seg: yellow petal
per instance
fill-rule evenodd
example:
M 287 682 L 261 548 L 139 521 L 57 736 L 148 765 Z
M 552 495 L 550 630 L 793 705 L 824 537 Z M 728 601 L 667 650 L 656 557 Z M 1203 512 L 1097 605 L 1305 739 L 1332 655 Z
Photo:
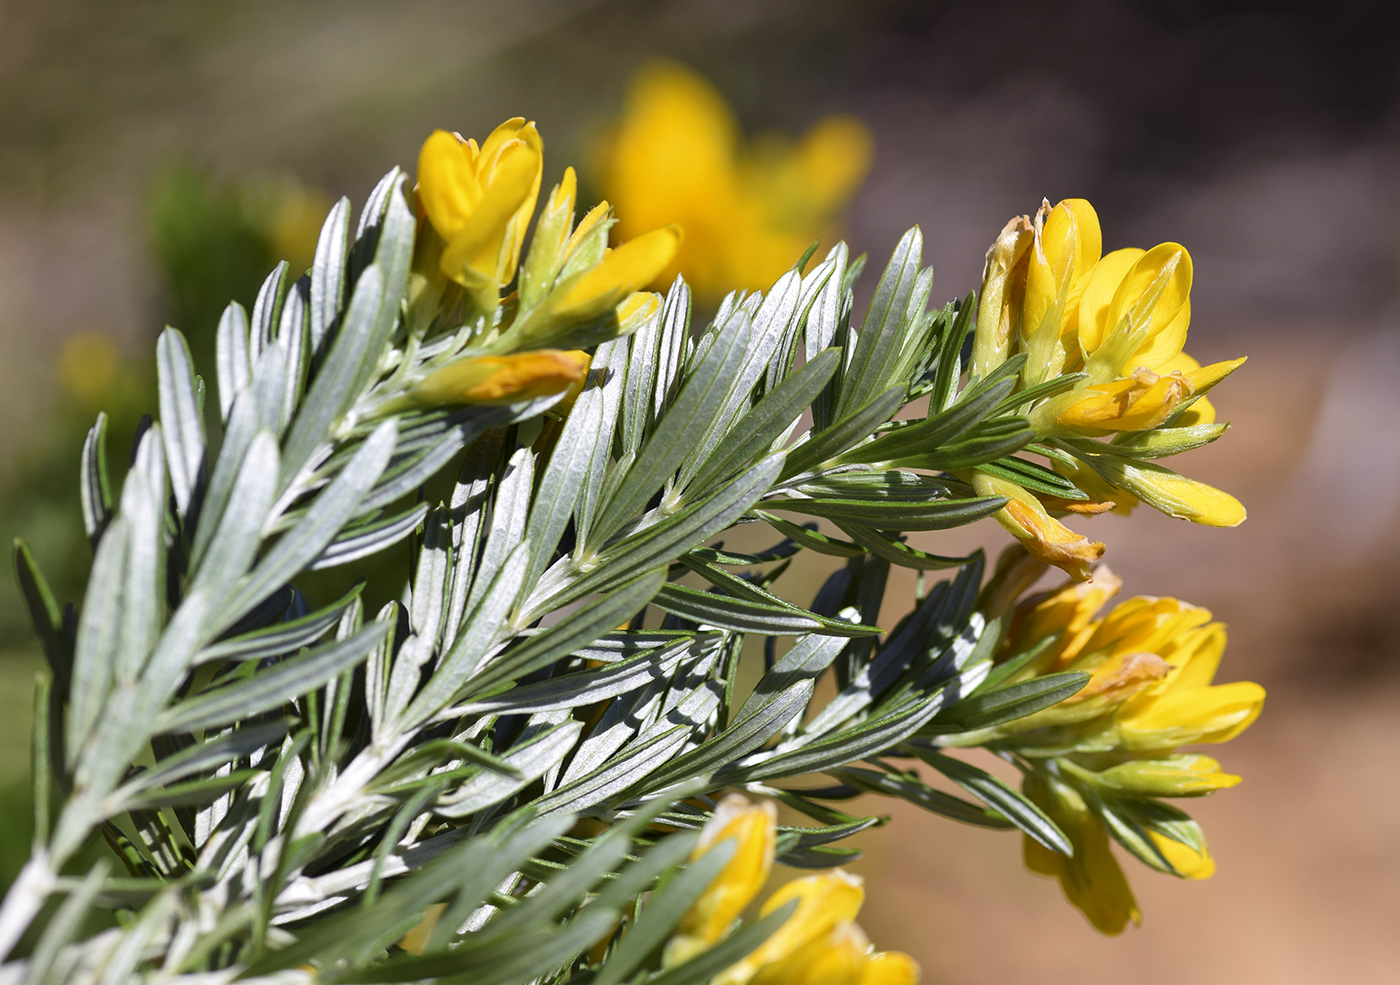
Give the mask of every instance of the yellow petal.
M 1147 251 L 1135 248 L 1119 249 L 1105 255 L 1090 270 L 1080 301 L 1078 317 L 1078 337 L 1084 354 L 1090 354 L 1097 350 L 1113 327 L 1108 321 L 1111 306 L 1117 290 L 1128 272 Z
M 1149 836 L 1158 849 L 1177 872 L 1187 879 L 1199 880 L 1210 878 L 1215 872 L 1215 863 L 1208 850 L 1201 855 L 1189 846 L 1164 836 L 1152 830 Z
M 479 203 L 454 235 L 443 237 L 448 241 L 441 263 L 442 273 L 465 286 L 470 286 L 463 269 L 467 267 L 503 286 L 513 276 L 517 255 L 514 249 L 512 222 L 528 206 L 533 210 L 533 195 L 537 191 L 542 161 L 538 153 L 524 142 L 516 142 L 503 149 L 496 167 L 489 175 Z
M 1039 600 L 1030 600 L 1018 607 L 1009 643 L 1012 652 L 1025 649 L 1050 636 L 1058 635 L 1062 638 L 1055 648 L 1062 654 L 1072 657 L 1069 649 L 1075 639 L 1088 625 L 1093 616 L 1121 587 L 1122 581 L 1104 565 L 1096 569 L 1089 580 L 1084 582 L 1070 581 L 1058 590 Z
M 1216 743 L 1228 741 L 1247 728 L 1259 716 L 1265 697 L 1265 690 L 1254 682 L 1237 682 L 1229 684 L 1183 690 L 1171 690 L 1153 698 L 1126 717 L 1120 715 L 1118 724 L 1124 748 L 1131 750 L 1165 749 L 1192 743 Z
M 614 249 L 596 266 L 572 286 L 554 307 L 554 314 L 561 318 L 585 319 L 601 315 L 614 307 L 630 294 L 646 286 L 671 262 L 682 240 L 681 228 L 673 224 L 640 236 Z
M 861 879 L 840 869 L 835 869 L 828 872 L 792 880 L 772 893 L 759 912 L 764 916 L 782 907 L 792 900 L 797 900 L 796 909 L 783 925 L 741 963 L 755 969 L 779 960 L 811 941 L 826 934 L 839 923 L 853 922 L 864 899 Z
M 433 372 L 413 389 L 413 396 L 424 404 L 507 404 L 563 392 L 582 380 L 587 373 L 590 357 L 586 352 L 542 349 L 503 356 L 484 356 L 464 358 Z
M 825 934 L 811 941 L 785 957 L 759 968 L 750 985 L 861 985 L 869 963 L 870 943 L 863 931 L 854 923 L 844 922 L 838 924 Z
M 420 152 L 418 167 L 418 197 L 432 225 L 444 239 L 449 241 L 461 232 L 480 198 L 480 192 L 471 155 L 467 147 L 454 135 L 440 129 L 434 131 L 425 142 Z
M 721 800 L 711 818 L 706 822 L 691 856 L 692 862 L 702 857 L 717 844 L 732 839 L 735 843 L 734 854 L 711 884 L 684 915 L 676 932 L 697 939 L 708 946 L 718 941 L 763 886 L 772 867 L 776 834 L 777 811 L 771 802 L 752 803 L 739 794 L 730 794 Z
M 841 206 L 857 189 L 867 174 L 873 154 L 873 139 L 868 128 L 859 119 L 848 116 L 833 116 L 819 121 L 804 136 L 796 150 L 797 178 L 804 195 L 810 199 L 808 207 L 817 213 L 827 213 Z
M 1081 199 L 1067 199 L 1057 204 L 1049 213 L 1038 232 L 1035 245 L 1030 256 L 1022 312 L 1022 333 L 1025 338 L 1038 329 L 1046 313 L 1064 293 L 1067 301 L 1070 290 L 1100 258 L 1102 246 L 1101 230 L 1096 212 L 1088 201 Z M 1062 324 L 1069 309 L 1067 302 L 1060 315 Z
M 1069 529 L 1048 514 L 1045 509 L 1033 495 L 1013 483 L 976 471 L 973 475 L 973 485 L 980 496 L 1007 496 L 1008 504 L 993 515 L 998 523 L 1019 540 L 1032 556 L 1061 568 L 1081 582 L 1089 578 L 1092 563 L 1102 557 L 1105 546 L 1100 542 L 1093 542 Z
M 1179 374 L 1159 375 L 1145 369 L 1139 369 L 1130 377 L 1087 387 L 1080 391 L 1085 396 L 1057 415 L 1056 424 L 1060 427 L 1094 433 L 1149 430 L 1166 421 L 1181 402 L 1191 396 L 1193 389 L 1188 379 Z
M 1247 516 L 1245 509 L 1236 498 L 1220 490 L 1148 462 L 1134 462 L 1106 457 L 1095 460 L 1095 468 L 1111 483 L 1126 490 L 1160 511 L 1171 516 L 1208 526 L 1231 527 L 1243 522 Z

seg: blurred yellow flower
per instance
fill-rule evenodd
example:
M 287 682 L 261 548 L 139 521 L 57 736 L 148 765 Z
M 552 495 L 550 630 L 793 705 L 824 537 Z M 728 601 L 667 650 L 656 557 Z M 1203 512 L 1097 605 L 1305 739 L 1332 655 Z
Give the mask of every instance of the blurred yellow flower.
M 1079 793 L 1066 784 L 1038 774 L 1028 776 L 1024 785 L 1024 793 L 1051 818 L 1070 841 L 1074 855 L 1067 857 L 1044 847 L 1028 836 L 1023 837 L 1024 862 L 1031 871 L 1057 878 L 1067 899 L 1082 912 L 1094 927 L 1104 934 L 1116 935 L 1122 932 L 1130 920 L 1136 925 L 1141 923 L 1141 915 L 1126 878 L 1111 851 L 1107 834 Z
M 581 384 L 587 373 L 591 357 L 583 351 L 541 349 L 502 356 L 486 356 L 468 357 L 449 364 L 431 373 L 412 390 L 413 397 L 424 404 L 506 404 L 559 393 Z
M 85 401 L 95 401 L 105 396 L 116 380 L 119 368 L 119 355 L 116 347 L 109 337 L 101 333 L 88 331 L 75 334 L 63 342 L 58 361 L 58 374 L 60 382 L 70 395 Z
M 764 289 L 794 264 L 811 242 L 835 238 L 837 217 L 868 171 L 873 143 L 866 127 L 851 117 L 830 117 L 818 123 L 794 145 L 774 136 L 746 145 L 732 112 L 712 85 L 688 67 L 660 60 L 641 68 L 631 84 L 624 115 L 600 145 L 598 168 L 605 194 L 619 209 L 618 234 L 623 240 L 668 223 L 679 223 L 686 233 L 685 245 L 653 282 L 663 286 L 681 272 L 699 295 L 713 298 L 733 289 Z
M 498 126 L 478 148 L 476 141 L 438 129 L 425 142 L 419 156 L 417 195 L 430 222 L 445 244 L 439 263 L 442 274 L 465 288 L 481 310 L 494 310 L 500 288 L 514 277 L 522 245 L 540 187 L 543 144 L 533 124 L 516 117 Z
M 762 888 L 771 870 L 775 850 L 777 811 L 771 802 L 752 803 L 739 794 L 730 794 L 721 800 L 711 818 L 707 821 L 691 854 L 691 861 L 699 859 L 716 846 L 728 840 L 735 841 L 734 854 L 717 877 L 683 916 L 672 939 L 667 946 L 666 959 L 668 965 L 680 964 L 719 941 Z

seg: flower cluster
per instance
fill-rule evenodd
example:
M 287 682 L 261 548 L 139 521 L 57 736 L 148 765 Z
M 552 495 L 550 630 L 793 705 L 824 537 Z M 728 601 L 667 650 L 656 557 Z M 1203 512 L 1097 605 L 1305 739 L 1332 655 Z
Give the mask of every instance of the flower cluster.
M 776 930 L 751 953 L 713 979 L 713 985 L 912 985 L 919 980 L 919 966 L 903 952 L 876 952 L 855 919 L 865 897 L 860 878 L 839 869 L 824 873 L 791 880 L 770 894 L 759 910 L 760 919 L 791 905 L 791 912 Z M 754 804 L 736 793 L 724 797 L 702 830 L 691 860 L 695 861 L 726 841 L 733 844 L 733 854 L 720 872 L 682 918 L 666 949 L 666 963 L 675 967 L 718 943 L 739 925 L 741 915 L 762 888 L 772 867 L 776 837 L 776 811 L 770 802 Z
M 673 224 L 650 230 L 611 250 L 607 244 L 615 220 L 608 202 L 601 202 L 574 225 L 577 178 L 571 167 L 553 189 L 538 220 L 529 253 L 521 264 L 522 245 L 538 199 L 543 165 L 543 143 L 533 124 L 517 117 L 498 126 L 481 144 L 438 129 L 427 139 L 420 152 L 416 193 L 422 219 L 414 256 L 414 281 L 410 290 L 410 330 L 420 338 L 456 307 L 452 292 L 460 292 L 463 318 L 462 346 L 448 350 L 440 367 L 425 376 L 414 390 L 414 397 L 427 404 L 500 404 L 559 393 L 582 383 L 590 361 L 583 349 L 630 331 L 658 310 L 658 296 L 642 290 L 673 262 L 682 240 L 680 228 Z M 514 281 L 516 290 L 502 296 Z
M 970 372 L 973 378 L 987 379 L 1012 372 L 1031 406 L 1028 413 L 1040 450 L 1072 485 L 1071 495 L 1036 494 L 994 472 L 979 470 L 970 477 L 979 494 L 1008 496 L 1009 502 L 996 519 L 1037 557 L 1083 579 L 1105 547 L 1068 529 L 1056 516 L 1131 510 L 1140 500 L 1169 515 L 1212 526 L 1237 526 L 1246 511 L 1233 496 L 1154 464 L 1156 460 L 1204 445 L 1224 433 L 1205 394 L 1244 362 L 1243 358 L 1202 366 L 1184 351 L 1191 310 L 1192 262 L 1185 247 L 1167 242 L 1147 250 L 1128 248 L 1104 254 L 1098 216 L 1087 200 L 1071 199 L 1010 221 L 987 253 Z
M 1086 582 L 1070 582 L 1048 595 L 1029 598 L 1015 608 L 999 662 L 1010 684 L 1068 671 L 1090 674 L 1083 688 L 1056 705 L 992 729 L 960 736 L 948 745 L 984 745 L 1013 758 L 1025 769 L 1024 793 L 1066 834 L 1074 849 L 1072 856 L 1058 855 L 1028 837 L 1025 842 L 1026 865 L 1034 871 L 1058 877 L 1068 898 L 1104 933 L 1117 933 L 1139 917 L 1132 893 L 1108 846 L 1110 837 L 1151 867 L 1186 878 L 1208 878 L 1215 868 L 1199 826 L 1184 813 L 1156 798 L 1201 796 L 1237 784 L 1240 778 L 1223 772 L 1215 758 L 1177 750 L 1181 746 L 1229 741 L 1250 726 L 1262 710 L 1265 689 L 1252 682 L 1213 683 L 1226 645 L 1226 629 L 1204 609 L 1172 598 L 1134 597 L 1097 616 L 1100 609 L 1121 588 L 1121 581 L 1103 566 Z
M 814 240 L 834 240 L 837 216 L 863 180 L 871 161 L 872 139 L 863 124 L 851 117 L 829 117 L 817 123 L 795 144 L 771 134 L 747 147 L 731 110 L 710 83 L 686 67 L 670 62 L 655 62 L 639 71 L 629 92 L 626 113 L 600 146 L 598 171 L 606 193 L 622 212 L 617 230 L 625 238 L 662 223 L 679 222 L 686 231 L 686 242 L 659 279 L 667 282 L 681 271 L 698 295 L 713 300 L 734 289 L 763 290 L 788 270 Z

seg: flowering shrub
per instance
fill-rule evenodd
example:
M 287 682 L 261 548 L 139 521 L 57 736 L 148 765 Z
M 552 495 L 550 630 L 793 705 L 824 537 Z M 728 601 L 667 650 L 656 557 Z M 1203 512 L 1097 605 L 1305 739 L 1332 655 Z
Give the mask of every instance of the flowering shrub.
M 1165 798 L 1200 796 L 1237 782 L 1212 759 L 1180 747 L 1227 741 L 1254 721 L 1264 696 L 1256 684 L 1214 684 L 1225 632 L 1205 611 L 1172 599 L 1135 598 L 1097 616 L 1119 583 L 1094 561 L 1105 551 L 1060 521 L 1144 502 L 1173 516 L 1221 526 L 1244 519 L 1236 500 L 1155 464 L 1222 435 L 1204 395 L 1239 363 L 1199 367 L 1182 353 L 1189 316 L 1190 256 L 1175 244 L 1103 255 L 1093 209 L 1076 199 L 1012 221 L 992 245 L 981 292 L 934 308 L 917 227 L 903 237 L 858 319 L 851 291 L 865 264 L 839 243 L 818 262 L 802 254 L 765 291 L 729 293 L 707 325 L 692 324 L 691 289 L 678 277 L 662 297 L 646 288 L 683 256 L 689 232 L 661 222 L 608 247 L 614 212 L 605 203 L 577 218 L 571 169 L 538 209 L 543 144 L 533 125 L 516 118 L 477 143 L 439 130 L 424 143 L 415 184 L 397 169 L 382 179 L 352 225 L 348 200 L 331 207 L 307 274 L 274 268 L 251 311 L 227 307 L 207 383 L 175 328 L 158 339 L 159 419 L 139 434 L 125 479 L 112 479 L 100 415 L 83 448 L 79 478 L 93 564 L 81 607 L 60 607 L 27 547 L 16 548 L 18 578 L 51 667 L 35 694 L 35 849 L 0 910 L 0 950 L 29 982 L 400 982 L 904 983 L 918 980 L 912 958 L 876 949 L 854 922 L 864 890 L 837 866 L 857 853 L 840 843 L 881 820 L 845 810 L 860 793 L 897 797 L 954 820 L 1024 834 L 1028 866 L 1056 877 L 1095 926 L 1111 934 L 1139 915 L 1109 840 L 1162 872 L 1201 879 L 1215 866 L 1198 826 Z M 392 551 L 410 555 L 413 575 L 395 599 L 315 598 L 307 573 L 336 567 L 367 573 Z M 1018 538 L 988 577 L 982 553 L 942 557 L 907 538 L 994 517 Z M 891 566 L 947 572 L 888 630 L 876 625 Z M 791 599 L 779 579 L 797 557 L 834 559 L 815 599 Z M 1020 791 L 956 753 L 989 749 L 1023 777 Z M 96 833 L 114 848 L 112 861 L 75 874 L 65 867 Z M 786 882 L 749 913 L 774 864 L 820 871 Z M 749 638 L 766 651 L 756 686 L 738 684 Z M 1073 579 L 1049 595 L 1026 595 L 1051 564 Z M 91 909 L 117 910 L 116 927 L 85 930 Z M 740 524 L 753 534 L 734 547 L 715 539 Z M 929 784 L 936 772 L 967 797 Z

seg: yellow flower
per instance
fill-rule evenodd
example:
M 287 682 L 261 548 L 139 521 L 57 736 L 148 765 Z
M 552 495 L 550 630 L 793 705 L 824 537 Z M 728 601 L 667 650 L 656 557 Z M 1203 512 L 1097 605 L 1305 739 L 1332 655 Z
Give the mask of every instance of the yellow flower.
M 763 886 L 771 870 L 775 851 L 777 811 L 771 802 L 752 803 L 739 794 L 730 794 L 720 801 L 712 817 L 707 821 L 691 854 L 691 861 L 698 860 L 718 844 L 732 839 L 735 843 L 734 854 L 711 884 L 683 916 L 666 951 L 666 964 L 680 964 L 716 943 L 727 934 L 733 924 Z
M 750 954 L 717 977 L 713 985 L 741 985 L 750 981 L 760 969 L 786 958 L 813 941 L 825 937 L 839 924 L 853 922 L 864 899 L 861 878 L 835 868 L 828 872 L 792 880 L 773 893 L 763 905 L 759 914 L 766 916 L 793 900 L 797 902 L 796 908 L 783 924 Z
M 824 935 L 811 941 L 785 957 L 759 969 L 751 981 L 751 985 L 859 985 L 869 962 L 870 941 L 857 925 L 848 922 L 838 924 Z
M 1020 333 L 1030 357 L 1027 378 L 1033 383 L 1059 373 L 1070 363 L 1078 364 L 1078 301 L 1088 282 L 1088 274 L 1101 258 L 1102 236 L 1097 214 L 1090 203 L 1082 199 L 1066 199 L 1050 210 L 1043 206 L 1035 221 L 1034 248 L 1029 252 L 1024 296 L 1020 316 Z
M 973 487 L 980 496 L 1007 496 L 1008 503 L 993 515 L 1000 525 L 1018 539 L 1032 556 L 1060 568 L 1081 581 L 1089 577 L 1091 564 L 1103 556 L 1105 546 L 1100 542 L 1093 542 L 1071 530 L 1049 515 L 1036 497 L 1015 484 L 979 471 L 973 471 Z
M 1190 381 L 1179 373 L 1160 375 L 1145 369 L 1136 369 L 1131 377 L 1086 387 L 1081 392 L 1085 396 L 1058 415 L 1055 423 L 1063 428 L 1093 434 L 1101 434 L 1112 431 L 1132 431 L 1149 430 L 1164 422 L 1182 401 L 1190 397 L 1194 391 Z
M 1046 848 L 1027 836 L 1023 839 L 1024 861 L 1031 871 L 1057 878 L 1068 900 L 1082 912 L 1093 926 L 1104 934 L 1116 935 L 1122 932 L 1130 919 L 1135 925 L 1141 923 L 1141 916 L 1129 885 L 1110 848 L 1108 835 L 1077 791 L 1058 781 L 1033 774 L 1027 777 L 1024 787 L 1026 796 L 1045 811 L 1071 842 L 1074 854 L 1068 858 Z
M 835 217 L 865 177 L 871 154 L 871 139 L 865 127 L 853 118 L 835 117 L 819 122 L 793 147 L 776 137 L 747 148 L 731 111 L 714 87 L 690 69 L 672 62 L 655 62 L 640 69 L 631 86 L 624 115 L 600 149 L 599 169 L 607 197 L 617 205 L 620 216 L 617 233 L 624 239 L 673 221 L 686 229 L 686 244 L 653 280 L 665 284 L 680 271 L 700 295 L 714 297 L 732 289 L 764 289 L 791 266 L 814 239 L 833 238 Z
M 107 335 L 88 331 L 73 335 L 63 343 L 58 360 L 58 376 L 65 389 L 72 395 L 86 402 L 94 402 L 107 396 L 118 376 L 120 365 L 119 350 Z
M 1092 631 L 1089 623 L 1105 602 L 1120 590 L 1122 582 L 1105 564 L 1095 569 L 1088 581 L 1070 581 L 1054 592 L 1026 600 L 1017 607 L 1006 645 L 1008 653 L 1024 652 L 1047 637 L 1058 636 L 1058 642 L 1051 647 L 1051 664 L 1057 663 L 1060 656 L 1072 647 L 1077 651 L 1083 640 L 1076 644 L 1076 640 L 1087 631 Z
M 917 985 L 921 977 L 919 965 L 908 955 L 901 952 L 875 952 L 871 956 L 858 985 Z
M 581 384 L 587 373 L 591 357 L 583 351 L 541 349 L 502 356 L 480 356 L 464 358 L 436 370 L 414 387 L 411 395 L 422 403 L 434 405 L 453 404 L 508 404 L 559 393 Z
M 1148 251 L 1127 248 L 1108 254 L 1095 264 L 1085 285 L 1078 312 L 1078 337 L 1088 370 L 1095 382 L 1105 382 L 1135 368 L 1158 369 L 1181 353 L 1189 326 L 1192 265 L 1188 251 L 1177 243 L 1164 243 Z
M 1094 456 L 1090 463 L 1096 472 L 1114 486 L 1123 489 L 1167 515 L 1207 526 L 1232 527 L 1242 523 L 1248 515 L 1238 499 L 1223 491 L 1150 462 L 1136 462 L 1110 455 Z
M 1216 867 L 1214 860 L 1208 850 L 1199 853 L 1189 846 L 1151 830 L 1149 836 L 1154 844 L 1177 873 L 1186 879 L 1201 880 L 1209 878 L 1214 874 Z
M 542 170 L 542 142 L 533 124 L 516 117 L 498 126 L 479 148 L 475 141 L 437 129 L 425 142 L 419 156 L 417 195 L 433 228 L 445 243 L 439 263 L 442 274 L 465 288 L 481 311 L 494 310 L 501 288 L 514 277 L 523 241 L 538 196 Z

